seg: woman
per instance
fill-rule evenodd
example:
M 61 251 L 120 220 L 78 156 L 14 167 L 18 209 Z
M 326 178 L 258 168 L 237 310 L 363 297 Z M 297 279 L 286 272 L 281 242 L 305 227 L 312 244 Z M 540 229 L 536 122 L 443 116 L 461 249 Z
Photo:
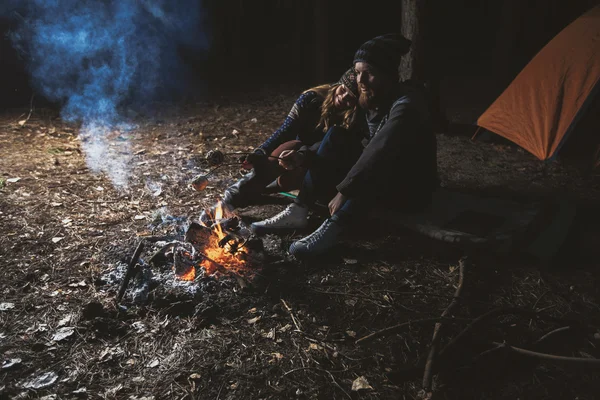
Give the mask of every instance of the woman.
M 353 69 L 348 69 L 337 83 L 320 85 L 304 91 L 296 101 L 280 128 L 276 131 L 251 154 L 242 159 L 242 168 L 252 171 L 226 190 L 221 204 L 230 211 L 253 204 L 262 194 L 274 192 L 298 189 L 306 171 L 304 167 L 287 162 L 280 163 L 281 159 L 289 159 L 303 147 L 314 145 L 320 141 L 333 125 L 349 130 L 353 129 L 357 120 L 357 111 L 358 87 L 356 81 L 356 75 Z M 213 212 L 204 210 L 201 216 L 201 221 L 207 222 L 212 219 Z

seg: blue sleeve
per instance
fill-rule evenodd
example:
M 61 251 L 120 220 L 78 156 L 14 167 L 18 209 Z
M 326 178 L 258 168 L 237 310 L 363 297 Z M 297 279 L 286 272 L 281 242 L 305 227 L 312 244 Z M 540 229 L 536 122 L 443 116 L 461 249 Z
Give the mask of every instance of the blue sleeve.
M 288 141 L 297 139 L 305 130 L 314 130 L 319 122 L 320 116 L 320 108 L 323 100 L 313 91 L 308 91 L 300 96 L 297 100 L 281 126 L 262 144 L 259 147 L 269 154 L 280 145 Z

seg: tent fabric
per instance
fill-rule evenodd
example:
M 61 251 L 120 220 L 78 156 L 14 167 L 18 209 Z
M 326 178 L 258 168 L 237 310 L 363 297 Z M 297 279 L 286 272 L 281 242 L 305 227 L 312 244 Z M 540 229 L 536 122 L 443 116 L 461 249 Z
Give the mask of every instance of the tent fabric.
M 497 99 L 478 119 L 477 125 L 518 144 L 541 160 L 553 158 L 564 142 L 569 136 L 575 125 L 600 89 L 600 4 L 571 23 L 549 42 L 529 63 Z M 600 137 L 600 128 L 594 134 Z

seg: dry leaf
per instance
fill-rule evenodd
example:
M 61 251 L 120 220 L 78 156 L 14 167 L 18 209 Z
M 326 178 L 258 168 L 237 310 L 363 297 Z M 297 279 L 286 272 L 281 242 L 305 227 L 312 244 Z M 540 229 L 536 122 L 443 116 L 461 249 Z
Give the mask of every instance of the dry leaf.
M 261 318 L 261 316 L 257 316 L 257 317 L 247 320 L 248 323 L 250 324 L 254 324 L 260 320 Z
M 367 390 L 371 390 L 373 389 L 369 384 L 365 377 L 361 376 L 359 377 L 353 381 L 352 387 L 352 391 Z
M 52 340 L 56 342 L 61 341 L 73 335 L 74 331 L 74 327 L 63 327 L 59 329 L 58 329 L 52 338 Z
M 0 311 L 4 311 L 12 309 L 16 308 L 15 307 L 14 303 L 4 302 L 2 303 L 0 303 Z
M 19 177 L 15 178 L 12 178 L 6 179 L 6 182 L 9 183 L 15 183 L 21 180 L 21 178 Z
M 64 237 L 55 237 L 50 240 L 54 243 L 57 243 L 64 239 Z

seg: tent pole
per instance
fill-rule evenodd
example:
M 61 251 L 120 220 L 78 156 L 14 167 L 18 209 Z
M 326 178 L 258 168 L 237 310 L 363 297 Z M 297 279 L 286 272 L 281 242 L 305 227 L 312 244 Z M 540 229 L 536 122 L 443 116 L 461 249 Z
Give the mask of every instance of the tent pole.
M 481 131 L 481 127 L 478 126 L 477 129 L 471 139 L 473 141 L 475 140 L 477 136 L 480 132 Z

